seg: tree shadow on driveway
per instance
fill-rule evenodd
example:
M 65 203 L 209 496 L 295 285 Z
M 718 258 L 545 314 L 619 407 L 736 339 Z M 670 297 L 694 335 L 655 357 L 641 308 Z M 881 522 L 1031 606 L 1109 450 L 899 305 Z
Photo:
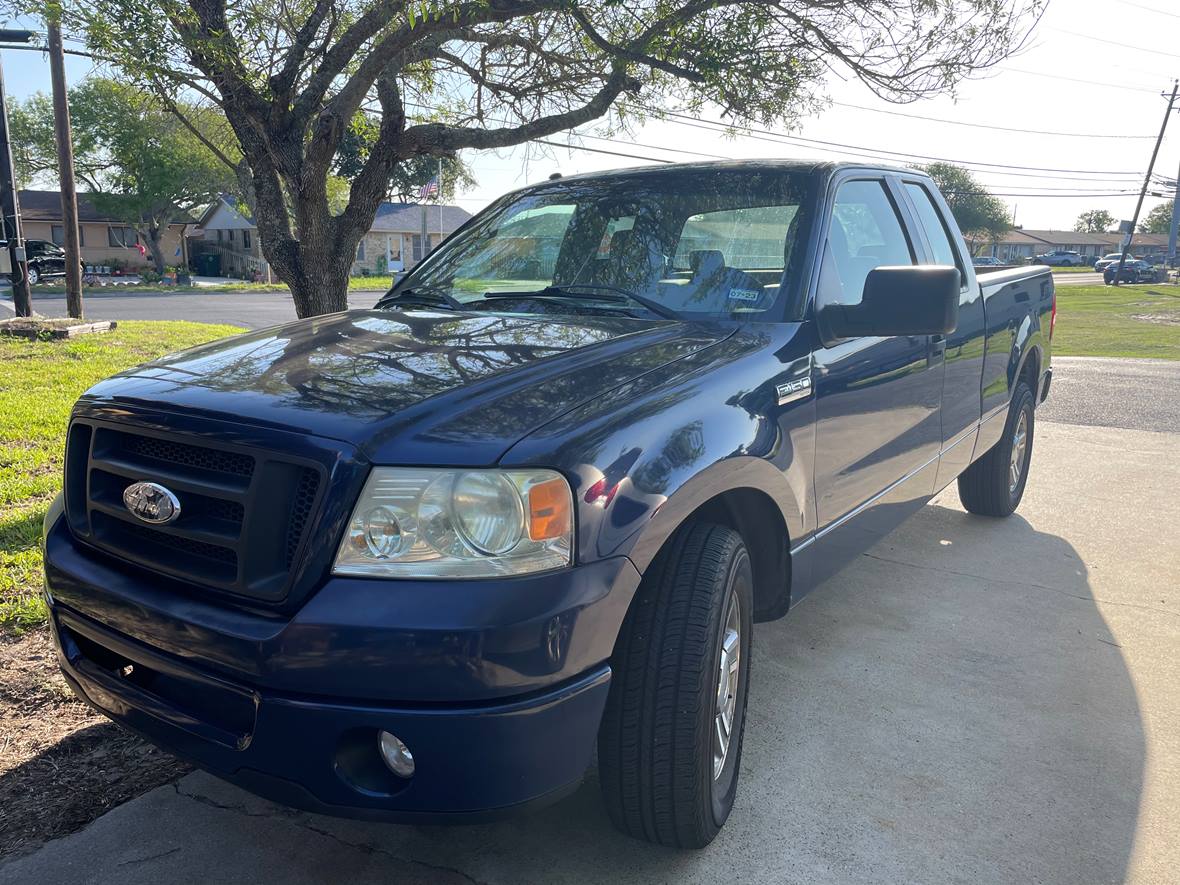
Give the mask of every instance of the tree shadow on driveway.
M 528 817 L 488 825 L 450 828 L 394 826 L 333 819 L 283 810 L 202 774 L 183 779 L 176 793 L 163 789 L 109 814 L 71 841 L 99 882 L 134 855 L 160 857 L 119 871 L 121 881 L 444 882 L 890 882 L 1120 882 L 1125 876 L 1136 831 L 1146 745 L 1136 693 L 1120 650 L 1095 604 L 1086 569 L 1071 544 L 1018 518 L 992 522 L 934 504 L 813 594 L 784 620 L 758 627 L 741 786 L 733 816 L 714 844 L 701 852 L 676 852 L 625 838 L 612 830 L 599 799 L 595 773 L 566 801 Z M 35 884 L 64 869 L 50 847 L 2 870 Z

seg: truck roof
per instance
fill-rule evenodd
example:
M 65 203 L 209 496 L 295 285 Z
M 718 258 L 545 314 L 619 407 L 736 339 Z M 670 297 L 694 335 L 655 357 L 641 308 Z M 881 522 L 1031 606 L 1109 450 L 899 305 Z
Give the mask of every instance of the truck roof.
M 759 158 L 755 159 L 705 161 L 686 163 L 657 164 L 583 173 L 560 177 L 559 181 L 587 181 L 599 178 L 693 171 L 779 169 L 814 174 L 830 174 L 840 169 L 849 168 L 916 175 L 925 175 L 921 170 L 905 167 L 873 163 L 794 158 Z

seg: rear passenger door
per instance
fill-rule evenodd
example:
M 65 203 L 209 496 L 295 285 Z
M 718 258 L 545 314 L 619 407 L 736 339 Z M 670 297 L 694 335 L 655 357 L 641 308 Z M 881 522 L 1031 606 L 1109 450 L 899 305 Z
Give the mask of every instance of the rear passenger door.
M 814 476 L 820 556 L 817 563 L 843 561 L 872 544 L 928 499 L 933 489 L 942 436 L 939 415 L 943 383 L 942 341 L 935 336 L 892 336 L 823 341 L 814 354 L 817 420 Z M 876 267 L 930 263 L 925 244 L 911 236 L 914 223 L 899 182 L 890 176 L 848 177 L 836 185 L 813 309 L 819 336 L 824 339 L 822 312 L 825 305 L 859 303 L 868 273 Z
M 947 206 L 927 180 L 903 179 L 903 188 L 926 244 L 928 253 L 935 264 L 955 266 L 959 269 L 961 284 L 957 327 L 945 340 L 945 371 L 941 407 L 942 449 L 936 489 L 942 488 L 970 464 L 981 415 L 981 380 L 983 373 L 986 325 L 982 291 L 966 261 L 967 249 Z

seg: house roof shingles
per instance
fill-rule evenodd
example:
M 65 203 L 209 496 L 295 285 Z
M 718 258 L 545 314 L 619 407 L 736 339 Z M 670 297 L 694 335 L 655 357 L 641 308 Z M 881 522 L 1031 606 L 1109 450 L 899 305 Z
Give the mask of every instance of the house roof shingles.
M 380 205 L 370 230 L 374 232 L 418 232 L 421 228 L 421 204 L 413 203 L 395 203 L 385 202 Z M 427 204 L 427 227 L 429 232 L 438 233 L 441 209 L 441 225 L 443 232 L 448 233 L 456 229 L 471 217 L 470 213 L 458 206 Z
M 18 195 L 22 219 L 27 221 L 46 222 L 61 222 L 63 218 L 60 191 L 20 189 Z M 127 224 L 126 220 L 99 211 L 90 200 L 87 193 L 79 192 L 77 198 L 79 221 L 118 224 Z M 189 223 L 192 219 L 182 213 L 174 223 L 178 224 Z

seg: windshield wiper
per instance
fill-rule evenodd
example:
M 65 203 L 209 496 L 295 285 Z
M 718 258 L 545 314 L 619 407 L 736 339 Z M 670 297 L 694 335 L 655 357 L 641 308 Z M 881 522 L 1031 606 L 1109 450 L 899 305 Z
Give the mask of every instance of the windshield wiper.
M 676 313 L 658 302 L 620 287 L 604 284 L 582 283 L 550 285 L 538 290 L 506 291 L 485 292 L 484 299 L 533 297 L 548 298 L 554 297 L 580 299 L 591 299 L 607 303 L 623 303 L 630 301 L 661 317 L 676 320 L 681 319 Z M 593 294 L 576 290 L 599 290 L 616 294 L 609 295 Z
M 394 295 L 383 296 L 374 307 L 380 309 L 392 306 L 405 306 L 414 305 L 435 308 L 447 308 L 453 310 L 465 310 L 463 304 L 441 289 L 423 289 L 407 288 Z

